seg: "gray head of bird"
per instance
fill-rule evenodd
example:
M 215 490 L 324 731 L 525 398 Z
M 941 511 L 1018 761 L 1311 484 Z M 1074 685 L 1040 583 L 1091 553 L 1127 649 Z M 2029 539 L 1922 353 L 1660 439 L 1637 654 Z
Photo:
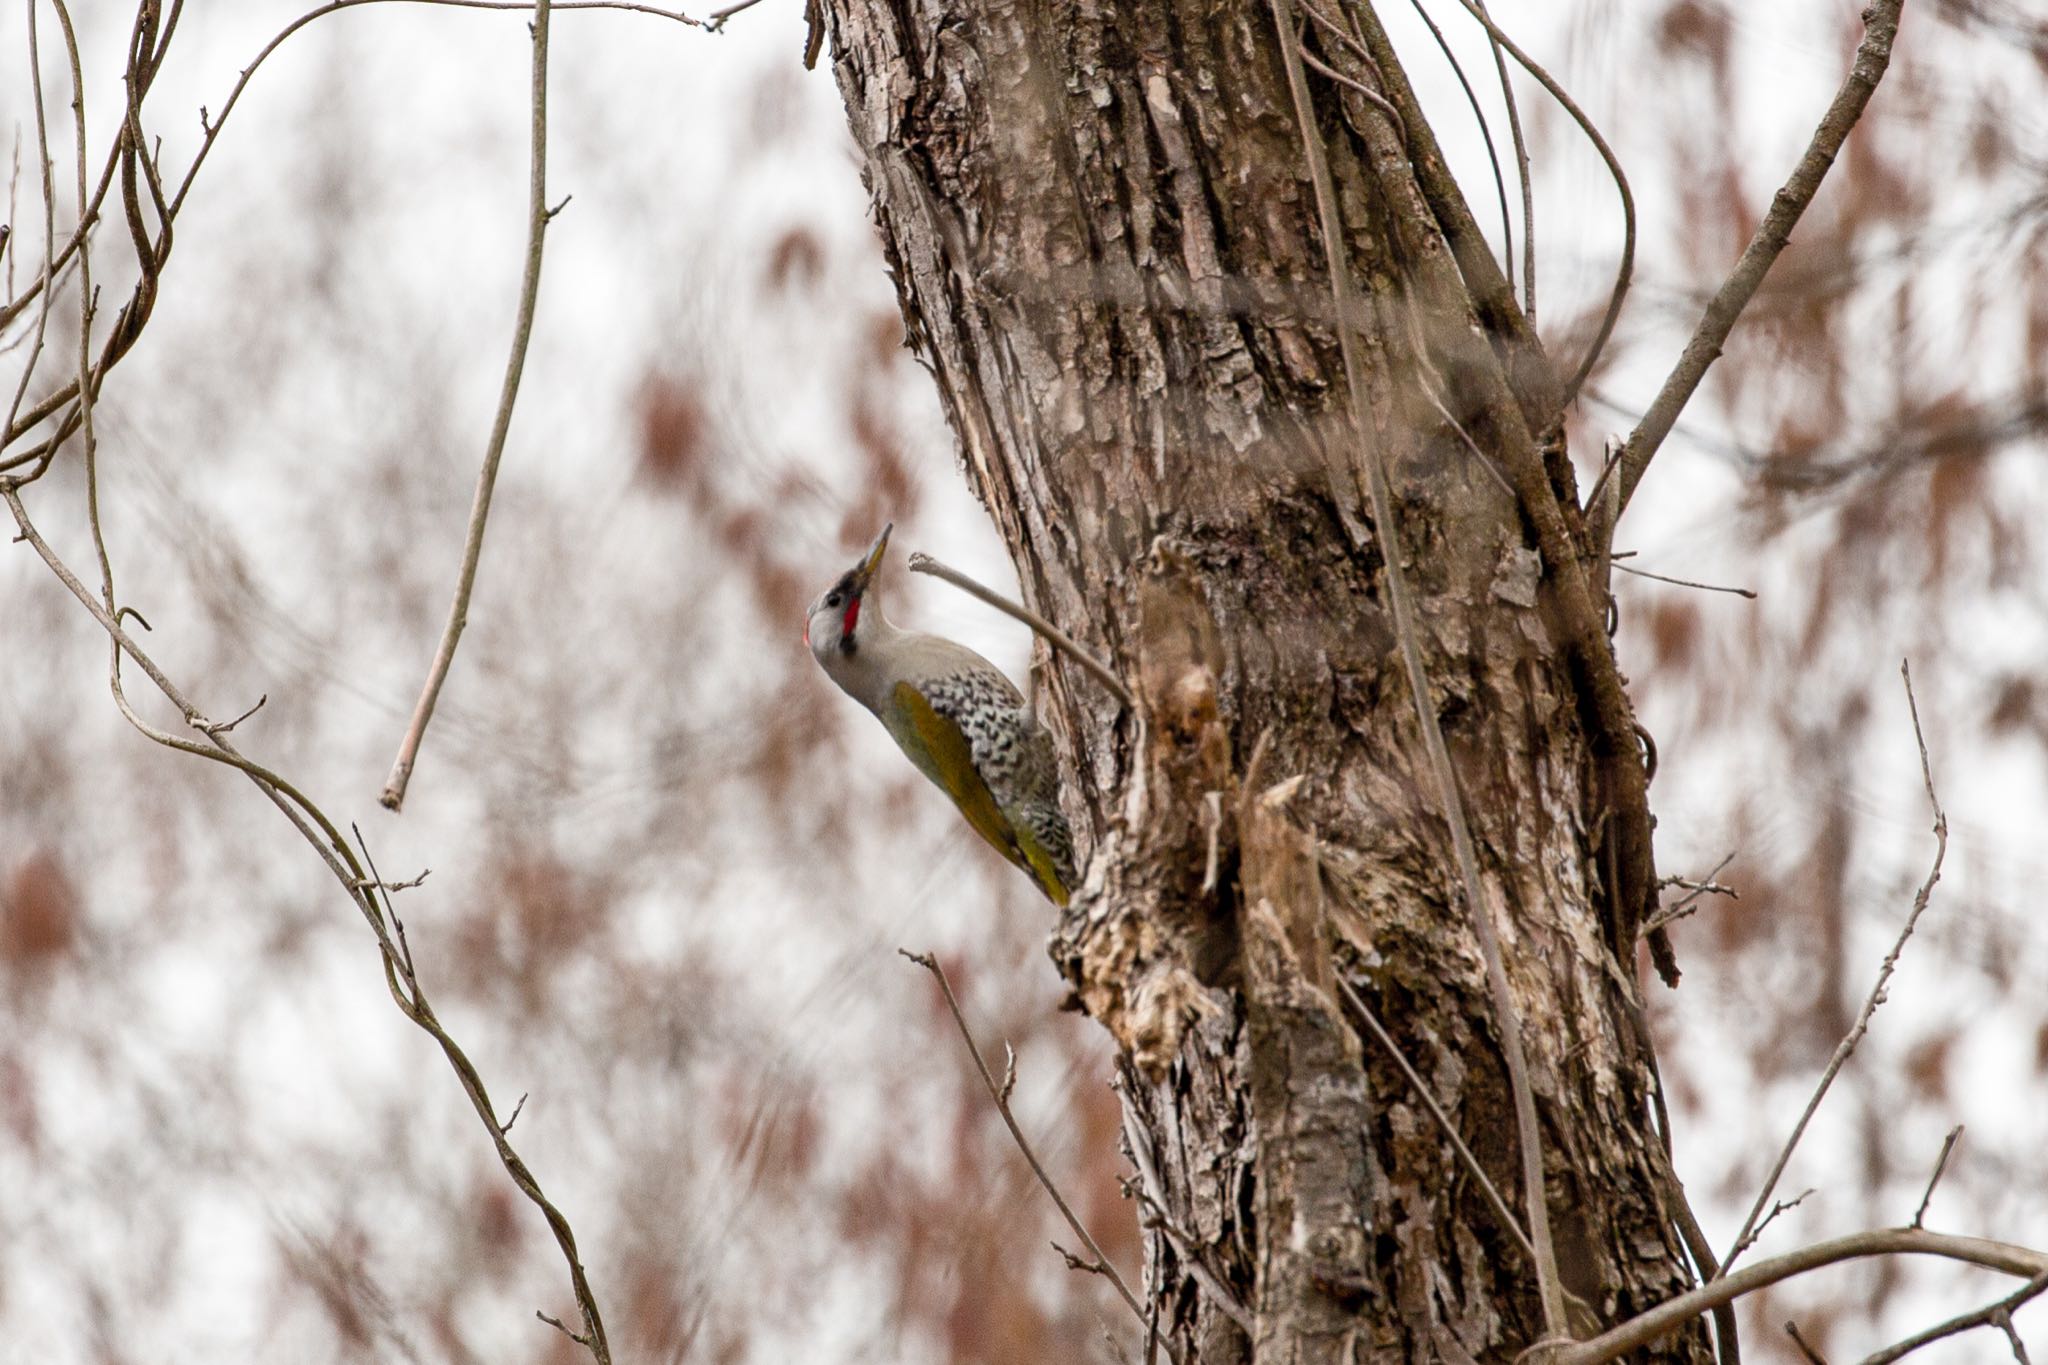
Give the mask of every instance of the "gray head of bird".
M 892 522 L 886 526 L 860 561 L 846 571 L 809 606 L 805 628 L 805 641 L 821 665 L 836 675 L 838 665 L 851 661 L 863 643 L 884 626 L 874 591 L 875 582 L 893 526 Z

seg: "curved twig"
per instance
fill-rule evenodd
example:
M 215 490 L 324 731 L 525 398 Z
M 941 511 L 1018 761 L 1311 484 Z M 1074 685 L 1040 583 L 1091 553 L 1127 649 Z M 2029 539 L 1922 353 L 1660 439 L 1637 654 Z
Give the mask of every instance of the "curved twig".
M 1453 71 L 1477 120 L 1487 152 L 1496 188 L 1503 232 L 1503 261 L 1510 296 L 1514 291 L 1514 241 L 1513 216 L 1508 202 L 1503 171 L 1489 122 L 1474 89 L 1443 32 L 1430 15 L 1421 0 L 1409 0 L 1416 14 L 1428 29 Z
M 2010 1331 L 2009 1316 L 2012 1311 L 2048 1290 L 2048 1269 L 2035 1276 L 2018 1290 L 1998 1301 L 1953 1317 L 1902 1340 L 1894 1345 L 1867 1356 L 1861 1365 L 1888 1365 L 1933 1342 L 1981 1326 L 1998 1324 L 2002 1316 L 2008 1320 L 2004 1324 Z
M 1832 1264 L 1879 1255 L 1919 1254 L 1942 1257 L 2029 1279 L 2048 1273 L 2048 1252 L 1995 1241 L 1902 1228 L 1867 1231 L 1825 1241 L 1761 1262 L 1677 1296 L 1590 1340 L 1550 1349 L 1541 1359 L 1548 1365 L 1605 1365 L 1653 1342 L 1711 1309 L 1789 1278 Z
M 519 12 L 536 10 L 536 0 L 332 0 L 299 16 L 273 36 L 241 72 L 218 116 L 201 109 L 202 140 L 193 160 L 165 208 L 171 218 L 176 218 L 230 115 L 260 67 L 291 36 L 315 21 L 335 12 L 371 4 L 403 3 L 497 12 Z M 46 465 L 58 446 L 79 427 L 75 403 L 80 387 L 75 379 L 42 398 L 0 430 L 0 449 L 53 415 L 64 412 L 55 431 L 39 445 L 0 460 L 0 471 L 36 460 Z M 128 129 L 121 126 L 87 213 L 53 261 L 54 269 L 63 269 L 97 218 L 102 203 L 127 152 Z M 554 0 L 553 10 L 608 10 L 647 15 L 701 29 L 705 24 L 683 12 L 625 0 Z M 119 360 L 135 337 L 126 320 L 142 299 L 146 283 L 140 285 L 103 348 L 91 382 L 96 395 L 108 369 Z M 40 281 L 0 308 L 0 326 L 4 326 L 41 291 Z M 168 243 L 168 236 L 160 240 L 156 263 L 160 268 Z M 149 71 L 152 78 L 162 59 L 162 39 Z
M 329 817 L 287 779 L 244 756 L 228 737 L 226 727 L 208 720 L 55 553 L 30 520 L 14 484 L 0 480 L 0 498 L 11 512 L 20 533 L 62 583 L 183 716 L 187 725 L 206 736 L 205 744 L 163 732 L 141 720 L 117 693 L 125 716 L 154 742 L 242 771 L 273 802 L 337 877 L 377 938 L 388 988 L 400 1011 L 438 1043 L 492 1137 L 502 1164 L 520 1191 L 542 1212 L 569 1266 L 572 1288 L 587 1325 L 584 1340 L 600 1365 L 610 1365 L 610 1353 L 595 1298 L 580 1260 L 572 1226 L 544 1192 L 506 1138 L 481 1077 L 464 1052 L 435 1016 L 410 967 L 410 953 L 395 944 L 388 922 L 388 889 L 382 906 L 374 893 L 382 885 L 356 858 Z
M 1564 388 L 1558 412 L 1568 410 L 1611 336 L 1631 281 L 1636 237 L 1636 215 L 1631 189 L 1617 157 L 1591 120 L 1550 73 L 1507 36 L 1475 0 L 1459 1 L 1486 29 L 1490 37 L 1506 50 L 1552 95 L 1587 136 L 1606 165 L 1618 191 L 1624 216 L 1624 243 L 1614 285 L 1600 326 L 1584 358 Z

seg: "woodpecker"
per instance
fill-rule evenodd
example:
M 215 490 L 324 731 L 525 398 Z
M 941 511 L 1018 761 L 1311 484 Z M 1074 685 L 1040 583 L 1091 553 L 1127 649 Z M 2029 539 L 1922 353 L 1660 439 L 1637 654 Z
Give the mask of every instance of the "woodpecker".
M 874 585 L 894 523 L 886 526 L 865 556 L 809 606 L 805 642 L 830 679 L 878 717 L 914 765 L 951 798 L 969 824 L 1003 856 L 1025 872 L 1056 905 L 1066 906 L 1074 879 L 1070 831 L 1057 801 L 1057 764 L 1052 742 L 1020 692 L 1002 672 L 972 649 L 941 637 L 899 629 L 883 616 Z

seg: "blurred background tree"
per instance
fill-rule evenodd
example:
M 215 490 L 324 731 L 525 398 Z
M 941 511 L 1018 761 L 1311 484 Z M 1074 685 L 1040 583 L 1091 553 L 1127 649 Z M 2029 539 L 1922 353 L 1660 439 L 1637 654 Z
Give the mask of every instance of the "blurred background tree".
M 1102 1359 L 1116 1301 L 1043 1247 L 1059 1231 L 903 946 L 938 950 L 984 1040 L 1018 1047 L 1020 1117 L 1113 1259 L 1135 1268 L 1139 1233 L 1117 1186 L 1109 1050 L 1041 956 L 1048 915 L 803 658 L 802 602 L 889 515 L 915 546 L 1000 581 L 1002 550 L 961 483 L 927 378 L 906 353 L 833 87 L 801 70 L 802 15 L 764 4 L 715 37 L 643 15 L 561 13 L 555 22 L 553 184 L 575 197 L 553 226 L 536 335 L 468 634 L 401 820 L 374 802 L 440 624 L 511 315 L 521 249 L 527 38 L 521 17 L 377 4 L 309 24 L 259 72 L 191 196 L 146 337 L 101 395 L 101 498 L 110 553 L 165 668 L 219 716 L 270 698 L 237 737 L 366 834 L 387 876 L 433 875 L 399 899 L 422 975 L 502 1100 L 530 1093 L 514 1136 L 577 1229 L 621 1359 Z M 1948 875 L 1876 1027 L 1786 1180 L 1817 1192 L 1770 1233 L 1788 1240 L 1908 1218 L 1948 1125 L 1969 1124 L 1930 1221 L 2024 1241 L 2048 1224 L 2039 1116 L 2048 1106 L 2048 949 L 2029 909 L 2044 792 L 2042 395 L 2048 328 L 2041 114 L 2048 36 L 2026 7 L 1977 2 L 1913 8 L 1885 89 L 1621 529 L 1632 566 L 1758 590 L 1757 602 L 1624 579 L 1620 649 L 1664 758 L 1653 794 L 1664 871 L 1719 874 L 1743 896 L 1677 927 L 1686 987 L 1652 998 L 1686 1180 L 1724 1246 L 1925 871 L 1925 812 L 1894 669 L 1910 653 L 1955 835 Z M 504 1177 L 440 1059 L 388 1006 L 369 938 L 314 860 L 236 776 L 144 743 L 104 697 L 104 637 L 21 544 L 0 558 L 0 1266 L 0 1323 L 35 1359 L 578 1359 L 531 1311 L 569 1315 L 558 1252 Z M 1676 3 L 1513 21 L 1614 140 L 1644 208 L 1637 291 L 1571 431 L 1578 453 L 1632 423 L 1811 127 L 1860 31 L 1853 8 Z M 1523 85 L 1535 155 L 1541 325 L 1574 354 L 1603 302 L 1618 227 L 1575 130 Z M 1990 1292 L 1959 1270 L 1877 1261 L 1794 1284 L 1746 1307 L 1753 1358 L 1787 1358 L 1785 1319 L 1831 1354 L 1866 1350 Z M 183 166 L 238 71 L 298 10 L 256 1 L 186 13 L 147 108 L 167 166 Z M 0 10 L 0 95 L 15 156 L 0 293 L 15 299 L 41 267 L 40 204 L 24 19 Z M 94 168 L 119 120 L 127 13 L 78 12 Z M 915 584 L 897 615 L 968 641 L 1023 678 L 1029 640 L 959 595 Z M 70 564 L 92 563 L 81 469 L 63 457 L 23 497 Z M 1455 128 L 1456 89 L 1406 28 L 1396 34 L 1476 207 L 1484 158 Z M 62 234 L 68 232 L 69 92 L 47 7 L 39 30 Z M 76 354 L 76 297 L 60 290 L 47 349 Z M 0 332 L 10 394 L 34 310 Z M 131 282 L 95 267 L 110 309 Z

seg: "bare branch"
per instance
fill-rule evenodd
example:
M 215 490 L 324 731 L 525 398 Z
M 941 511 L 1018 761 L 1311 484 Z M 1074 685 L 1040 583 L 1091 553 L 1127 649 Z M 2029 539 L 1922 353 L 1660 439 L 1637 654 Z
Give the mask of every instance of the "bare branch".
M 1067 655 L 1108 690 L 1128 709 L 1135 709 L 1135 701 L 1129 690 L 1111 669 L 1063 631 L 1040 615 L 986 587 L 970 577 L 918 551 L 909 556 L 908 567 L 911 571 L 937 577 L 1022 622 Z
M 1509 293 L 1512 297 L 1515 277 L 1513 217 L 1508 204 L 1503 172 L 1491 128 L 1476 93 L 1445 36 L 1420 0 L 1411 0 L 1412 8 L 1431 34 L 1453 71 L 1477 120 L 1487 152 L 1496 189 L 1503 231 L 1503 260 Z
M 1851 1027 L 1836 1048 L 1805 1109 L 1776 1160 L 1721 1269 L 1725 1279 L 1731 1263 L 1752 1240 L 1761 1213 L 1807 1127 L 1840 1070 L 1859 1045 L 1877 1008 L 1884 1002 L 1890 977 L 1928 902 L 1940 877 L 1948 840 L 1946 817 L 1936 793 L 1907 664 L 1902 664 L 1902 673 L 1916 741 L 1920 755 L 1926 792 L 1932 812 L 1936 848 L 1930 869 L 1915 896 L 1911 911 L 1892 948 L 1884 957 L 1875 983 Z
M 1480 0 L 1459 0 L 1486 29 L 1491 39 L 1506 50 L 1545 88 L 1587 136 L 1606 165 L 1618 192 L 1624 216 L 1624 244 L 1608 306 L 1599 328 L 1580 365 L 1565 386 L 1559 405 L 1560 413 L 1571 405 L 1611 336 L 1631 281 L 1636 234 L 1636 215 L 1631 189 L 1617 157 L 1591 120 L 1550 73 L 1509 38 L 1489 16 Z M 1526 160 L 1523 167 L 1523 181 L 1528 184 Z M 1529 248 L 1525 229 L 1525 253 Z M 1526 258 L 1533 264 L 1533 254 Z
M 1817 1243 L 1716 1278 L 1695 1289 L 1679 1295 L 1590 1340 L 1559 1346 L 1543 1357 L 1546 1365 L 1602 1365 L 1650 1344 L 1704 1312 L 1784 1280 L 1829 1265 L 1879 1255 L 1930 1255 L 1976 1265 L 2024 1278 L 2048 1276 L 2048 1252 L 1995 1241 L 1900 1228 L 1867 1231 Z
M 1753 1230 L 1747 1233 L 1745 1239 L 1738 1242 L 1731 1250 L 1727 1259 L 1731 1261 L 1756 1242 L 1777 1217 L 1796 1208 L 1816 1191 L 1812 1188 L 1808 1188 L 1790 1200 L 1772 1202 L 1772 1206 Z M 1723 1262 L 1723 1270 L 1727 1263 Z
M 1095 1259 L 1094 1267 L 1082 1262 L 1080 1268 L 1097 1269 L 1108 1278 L 1141 1324 L 1146 1321 L 1146 1314 L 1118 1272 L 1048 1175 L 1015 1119 L 1008 1101 L 1009 1084 L 996 1081 L 972 1035 L 947 976 L 933 955 L 897 949 L 902 956 L 928 971 L 936 980 L 982 1080 L 1017 1147 L 1071 1229 Z M 1063 1251 L 1072 1265 L 1077 1259 Z
M 579 1256 L 572 1226 L 541 1188 L 496 1121 L 488 1091 L 470 1059 L 437 1019 L 411 973 L 409 951 L 394 941 L 373 889 L 380 884 L 353 855 L 330 819 L 288 780 L 243 756 L 219 726 L 213 725 L 120 626 L 118 620 L 56 555 L 28 517 L 15 482 L 0 479 L 0 500 L 5 502 L 21 534 L 63 584 L 184 717 L 188 726 L 208 736 L 205 744 L 160 732 L 137 717 L 117 689 L 114 697 L 129 721 L 155 742 L 243 771 L 280 810 L 340 881 L 378 941 L 392 998 L 407 1018 L 433 1038 L 456 1073 L 473 1108 L 491 1133 L 501 1163 L 520 1191 L 545 1217 L 567 1262 L 574 1293 L 586 1319 L 587 1343 L 599 1365 L 610 1365 L 611 1359 L 597 1305 Z M 411 990 L 400 990 L 399 975 L 405 975 Z
M 1522 1045 L 1521 1034 L 1456 777 L 1432 702 L 1401 556 L 1389 479 L 1377 449 L 1367 440 L 1364 461 L 1396 630 L 1419 723 L 1453 841 L 1471 919 L 1485 965 L 1499 1041 L 1513 1093 L 1521 1151 L 1524 1194 L 1546 1338 L 1564 1332 L 1565 1316 L 1561 1284 L 1551 1240 L 1537 1115 Z M 1367 429 L 1363 360 L 1352 328 L 1341 321 L 1355 316 L 1356 300 L 1343 225 L 1297 48 L 1290 40 L 1294 30 L 1291 0 L 1270 0 L 1310 176 L 1315 192 L 1336 314 L 1353 424 L 1363 442 Z M 1332 493 L 1342 510 L 1348 481 L 1333 471 Z M 1356 536 L 1354 517 L 1345 512 L 1346 527 Z
M 1823 1355 L 1803 1338 L 1799 1331 L 1796 1322 L 1788 1320 L 1784 1326 L 1786 1332 L 1810 1365 L 1829 1365 Z
M 1489 24 L 1489 41 L 1506 110 L 1517 164 L 1523 217 L 1524 289 L 1524 313 L 1533 329 L 1537 320 L 1533 188 L 1530 158 L 1519 114 L 1518 106 L 1500 40 Z M 1484 0 L 1475 0 L 1481 13 L 1485 12 Z
M 551 217 L 546 197 L 547 96 L 550 0 L 537 0 L 532 26 L 531 139 L 527 246 L 512 345 L 504 373 L 501 392 L 471 508 L 454 599 L 426 681 L 380 797 L 380 804 L 395 813 L 401 809 L 421 742 L 447 676 L 466 621 L 494 489 L 521 381 L 535 314 L 546 230 Z
M 2007 1297 L 1978 1309 L 1955 1316 L 1865 1358 L 1861 1365 L 1888 1365 L 1933 1342 L 1980 1326 L 1991 1325 L 1999 1326 L 2014 1340 L 2009 1316 L 2012 1311 L 2048 1290 L 2048 1270 L 2044 1270 Z M 2020 1361 L 2025 1362 L 2024 1348 L 2020 1347 L 2017 1353 Z
M 1676 886 L 1688 890 L 1689 894 L 1674 904 L 1647 918 L 1639 929 L 1638 936 L 1642 938 L 1690 914 L 1701 897 L 1709 894 L 1723 896 L 1735 901 L 1741 899 L 1734 889 L 1713 880 L 1736 854 L 1732 851 L 1721 859 L 1703 880 L 1690 880 L 1676 875 L 1659 879 L 1659 889 L 1670 886 Z
M 1958 1124 L 1950 1129 L 1944 1140 L 1936 1163 L 1910 1226 L 1916 1229 L 1922 1227 L 1930 1202 L 1943 1175 L 1953 1150 L 1964 1129 L 1964 1125 Z
M 1776 259 L 1789 241 L 1791 231 L 1809 204 L 1887 69 L 1904 0 L 1875 0 L 1863 14 L 1865 32 L 1848 73 L 1797 166 L 1779 191 L 1736 265 L 1708 305 L 1676 365 L 1626 444 L 1621 473 L 1621 504 L 1625 510 L 1649 464 Z
M 1710 584 L 1678 578 L 1636 568 L 1619 562 L 1617 555 L 1613 567 L 1625 573 L 1674 585 L 1701 590 L 1735 595 L 1748 600 L 1755 600 L 1758 596 L 1757 592 L 1745 588 Z

